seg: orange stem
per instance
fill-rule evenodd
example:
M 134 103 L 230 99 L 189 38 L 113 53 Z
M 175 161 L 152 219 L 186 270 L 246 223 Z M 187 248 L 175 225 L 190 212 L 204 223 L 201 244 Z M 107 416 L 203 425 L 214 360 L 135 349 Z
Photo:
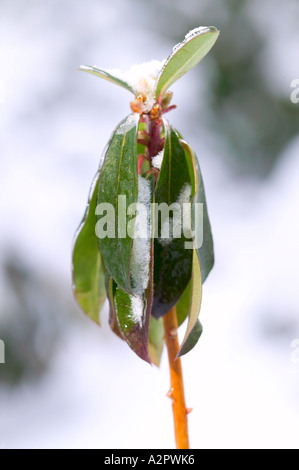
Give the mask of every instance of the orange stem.
M 172 405 L 174 421 L 175 437 L 176 445 L 177 449 L 189 449 L 189 442 L 187 416 L 189 410 L 186 409 L 181 361 L 181 358 L 176 359 L 179 349 L 179 344 L 177 334 L 178 325 L 177 320 L 176 308 L 174 306 L 163 318 L 164 322 L 165 336 L 168 353 L 170 372 L 171 388 L 168 395 L 172 400 Z

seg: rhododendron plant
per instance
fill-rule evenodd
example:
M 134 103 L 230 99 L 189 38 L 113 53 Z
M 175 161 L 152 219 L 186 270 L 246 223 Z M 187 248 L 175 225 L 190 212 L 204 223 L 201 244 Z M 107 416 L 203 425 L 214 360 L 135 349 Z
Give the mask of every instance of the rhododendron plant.
M 94 66 L 80 66 L 81 70 L 108 80 L 126 89 L 134 95 L 130 105 L 132 112 L 116 128 L 105 151 L 104 157 L 92 185 L 85 215 L 76 235 L 73 256 L 73 286 L 76 299 L 86 314 L 99 324 L 99 315 L 106 298 L 109 302 L 109 321 L 112 329 L 144 361 L 158 366 L 165 342 L 168 350 L 171 375 L 171 388 L 169 394 L 173 404 L 177 448 L 188 448 L 187 413 L 185 402 L 180 358 L 194 347 L 203 332 L 198 317 L 201 308 L 202 286 L 214 264 L 213 243 L 202 177 L 198 161 L 192 148 L 165 118 L 165 114 L 175 108 L 171 103 L 173 96 L 168 88 L 198 63 L 210 50 L 218 38 L 219 32 L 215 27 L 199 27 L 187 34 L 183 42 L 175 46 L 168 58 L 161 62 L 155 61 L 133 66 L 127 73 L 116 70 L 104 70 Z M 186 333 L 181 345 L 178 344 L 177 329 L 188 318 Z

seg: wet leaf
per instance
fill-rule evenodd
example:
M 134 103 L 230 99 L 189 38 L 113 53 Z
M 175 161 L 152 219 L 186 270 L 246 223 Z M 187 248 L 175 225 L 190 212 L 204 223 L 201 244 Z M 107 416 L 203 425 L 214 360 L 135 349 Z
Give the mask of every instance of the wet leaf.
M 156 349 L 156 357 L 151 358 L 149 351 L 149 333 L 153 296 L 153 280 L 152 276 L 153 248 L 153 228 L 151 225 L 151 206 L 154 196 L 154 187 L 155 179 L 153 175 L 147 179 L 139 176 L 138 181 L 138 203 L 141 205 L 136 205 L 135 221 L 133 225 L 134 231 L 134 238 L 131 256 L 131 273 L 132 293 L 125 292 L 114 280 L 112 285 L 108 283 L 108 295 L 110 303 L 110 324 L 113 329 L 123 337 L 134 352 L 145 361 L 150 363 L 158 360 L 158 344 L 159 338 L 153 335 L 154 331 L 152 330 L 151 343 Z M 159 332 L 155 329 L 155 335 Z
M 166 137 L 163 161 L 156 189 L 155 201 L 158 205 L 163 204 L 166 209 L 175 209 L 175 214 L 170 210 L 169 215 L 169 220 L 165 217 L 161 222 L 161 217 L 156 216 L 156 224 L 157 236 L 154 242 L 154 292 L 153 317 L 159 318 L 168 312 L 178 301 L 186 287 L 191 277 L 193 250 L 185 249 L 186 238 L 182 231 L 183 225 L 179 226 L 177 221 L 182 222 L 181 218 L 178 214 L 183 212 L 183 204 L 191 201 L 191 180 L 184 150 L 180 143 L 179 137 L 165 120 L 165 129 Z M 168 223 L 170 228 L 168 237 L 164 230 Z
M 100 69 L 94 66 L 82 65 L 81 67 L 80 65 L 80 70 L 86 72 L 104 79 L 122 87 L 134 94 L 135 94 L 135 90 L 126 82 L 124 81 L 120 78 L 115 75 L 114 75 L 103 69 Z
M 193 329 L 190 333 L 188 337 L 182 347 L 179 353 L 178 357 L 180 357 L 186 354 L 192 350 L 195 346 L 199 340 L 202 335 L 203 331 L 203 329 L 202 325 L 199 320 L 197 320 Z
M 100 175 L 97 215 L 98 215 L 97 230 L 101 254 L 106 268 L 118 285 L 127 292 L 131 292 L 130 270 L 133 241 L 127 232 L 127 227 L 133 216 L 127 214 L 127 209 L 130 204 L 136 204 L 138 196 L 137 153 L 137 134 L 139 115 L 133 114 L 124 119 L 117 128 L 110 141 Z
M 189 71 L 203 59 L 213 46 L 218 38 L 219 32 L 215 27 L 199 27 L 187 34 L 183 42 L 175 46 L 171 54 L 166 60 L 162 69 L 158 76 L 156 84 L 156 98 L 158 98 L 162 92 L 163 96 L 168 88 L 176 81 Z
M 199 330 L 198 327 L 194 331 L 200 311 L 202 296 L 202 282 L 200 265 L 198 256 L 196 250 L 194 250 L 192 268 L 191 289 L 190 302 L 188 318 L 188 323 L 186 333 L 179 351 L 178 356 L 179 357 L 188 352 L 196 343 L 199 338 L 198 334 Z M 195 340 L 197 336 L 197 340 Z
M 147 296 L 145 295 L 140 298 L 138 298 L 120 289 L 110 275 L 108 275 L 106 285 L 110 309 L 109 314 L 109 323 L 113 332 L 122 339 L 125 340 L 130 347 L 139 357 L 147 362 L 151 363 L 152 359 L 149 354 L 149 331 L 150 313 L 147 304 Z
M 148 347 L 149 337 L 149 330 L 150 314 L 147 302 L 147 296 L 145 295 L 141 297 L 136 297 L 124 291 L 114 283 L 114 302 L 117 320 L 119 328 L 131 349 L 142 359 L 151 364 L 151 359 L 149 355 Z
M 179 326 L 183 323 L 188 316 L 190 308 L 191 288 L 191 279 L 178 302 L 176 306 L 177 317 L 178 325 Z
M 189 161 L 189 167 L 192 180 L 192 194 L 196 194 L 193 200 L 193 209 L 196 203 L 203 204 L 203 233 L 197 233 L 198 238 L 203 240 L 201 247 L 197 250 L 200 262 L 202 277 L 202 282 L 204 283 L 208 276 L 214 265 L 214 250 L 212 232 L 207 207 L 204 184 L 199 164 L 197 158 L 192 149 L 185 141 L 180 141 L 185 151 L 187 161 Z M 193 212 L 193 220 L 194 218 L 194 210 Z
M 151 316 L 150 320 L 149 339 L 149 353 L 152 363 L 159 367 L 162 354 L 165 340 L 164 339 L 165 334 L 163 322 L 163 319 L 161 318 L 157 320 Z
M 106 274 L 106 291 L 107 297 L 109 304 L 109 324 L 112 331 L 123 340 L 125 340 L 125 339 L 119 327 L 117 320 L 116 311 L 114 303 L 114 299 L 113 288 L 114 282 L 111 276 L 107 273 Z
M 91 188 L 89 199 L 85 214 L 77 232 L 73 252 L 73 271 L 72 269 L 74 295 L 78 303 L 86 314 L 94 321 L 99 324 L 99 314 L 104 302 L 106 298 L 105 287 L 105 276 L 104 269 L 99 248 L 98 240 L 96 236 L 95 229 L 97 219 L 95 213 L 99 183 L 99 171 L 95 178 Z

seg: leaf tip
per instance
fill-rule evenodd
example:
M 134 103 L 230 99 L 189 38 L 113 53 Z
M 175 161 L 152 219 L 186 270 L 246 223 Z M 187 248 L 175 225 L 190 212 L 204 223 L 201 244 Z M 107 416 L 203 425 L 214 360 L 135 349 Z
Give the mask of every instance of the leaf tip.
M 92 68 L 90 66 L 84 65 L 80 65 L 78 69 L 80 71 L 88 71 Z

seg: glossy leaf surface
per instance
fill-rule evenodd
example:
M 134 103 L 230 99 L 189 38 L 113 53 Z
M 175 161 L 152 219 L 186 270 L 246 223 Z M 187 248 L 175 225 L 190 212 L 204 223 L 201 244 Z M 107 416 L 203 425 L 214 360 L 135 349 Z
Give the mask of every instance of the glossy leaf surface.
M 103 70 L 105 69 L 100 69 L 94 66 L 82 65 L 81 67 L 80 65 L 80 70 L 99 77 L 111 82 L 124 88 L 134 94 L 135 94 L 135 90 L 126 82 L 114 75 L 113 76 L 110 72 Z
M 178 325 L 179 327 L 185 321 L 188 316 L 190 308 L 191 290 L 191 279 L 178 302 L 176 306 L 177 317 Z
M 99 208 L 97 211 L 98 216 L 97 229 L 101 254 L 106 268 L 118 285 L 127 292 L 131 292 L 130 269 L 133 241 L 127 232 L 127 227 L 130 221 L 132 222 L 133 216 L 127 214 L 127 207 L 131 204 L 136 204 L 138 196 L 137 153 L 137 134 L 139 115 L 133 114 L 122 121 L 114 133 L 109 143 L 100 175 L 99 184 L 98 200 Z M 105 237 L 102 232 L 109 232 Z M 107 223 L 103 223 L 106 219 Z
M 197 320 L 200 312 L 202 296 L 202 281 L 200 265 L 198 255 L 194 249 L 192 268 L 191 288 L 190 295 L 190 304 L 189 309 L 187 330 L 186 331 L 185 336 L 179 351 L 178 356 L 185 354 L 195 345 L 200 336 L 198 326 L 196 329 Z
M 107 273 L 106 274 L 106 289 L 107 297 L 109 304 L 109 324 L 112 331 L 123 340 L 125 340 L 125 338 L 122 333 L 119 327 L 117 320 L 116 311 L 114 303 L 114 293 L 113 289 L 114 285 L 114 282 L 111 276 Z
M 153 258 L 152 254 L 153 250 L 153 238 L 151 237 L 153 229 L 151 225 L 151 206 L 154 196 L 154 184 L 155 180 L 153 176 L 146 179 L 139 176 L 138 181 L 138 201 L 142 206 L 136 205 L 136 214 L 134 224 L 131 225 L 135 231 L 131 257 L 131 271 L 132 293 L 125 292 L 114 280 L 108 286 L 108 293 L 110 304 L 110 326 L 124 338 L 135 353 L 145 361 L 157 363 L 159 361 L 160 349 L 160 331 L 156 328 L 152 327 L 150 340 L 149 338 L 150 330 L 150 321 L 153 297 L 153 291 L 152 266 Z M 150 357 L 149 348 L 149 342 L 152 347 Z M 143 209 L 147 209 L 145 213 Z
M 197 320 L 193 329 L 185 341 L 179 352 L 178 357 L 180 357 L 186 354 L 192 350 L 196 345 L 202 335 L 203 331 L 203 329 L 202 325 L 199 320 Z
M 186 239 L 182 231 L 182 224 L 177 239 L 174 232 L 177 228 L 177 222 L 174 222 L 173 212 L 169 211 L 169 220 L 161 221 L 160 215 L 156 217 L 157 236 L 154 243 L 154 293 L 153 316 L 159 318 L 168 312 L 177 302 L 186 288 L 191 276 L 193 251 L 185 248 Z M 158 204 L 165 204 L 168 208 L 175 203 L 182 215 L 183 212 L 183 204 L 191 201 L 191 179 L 185 153 L 178 136 L 165 120 L 165 131 L 166 137 L 163 161 L 156 189 L 155 202 Z M 163 230 L 169 222 L 169 238 L 165 237 Z M 175 220 L 178 221 L 178 215 Z
M 202 277 L 202 282 L 204 283 L 214 265 L 214 248 L 211 227 L 207 207 L 204 185 L 202 175 L 198 161 L 192 149 L 185 141 L 180 141 L 185 151 L 187 162 L 189 159 L 189 164 L 190 174 L 195 176 L 194 180 L 192 183 L 192 194 L 195 194 L 193 201 L 193 209 L 195 203 L 203 204 L 203 234 L 196 234 L 203 239 L 202 246 L 197 250 L 200 262 Z M 194 217 L 194 210 L 193 215 Z
M 188 33 L 183 42 L 175 46 L 171 54 L 166 60 L 164 65 L 157 79 L 156 88 L 156 97 L 158 98 L 162 92 L 163 95 L 170 86 L 190 70 L 202 60 L 214 45 L 220 32 L 214 27 L 200 27 Z
M 152 363 L 159 367 L 162 354 L 165 340 L 164 339 L 165 332 L 164 331 L 163 319 L 161 318 L 157 320 L 151 316 L 150 320 L 149 339 L 149 353 Z
M 149 336 L 149 329 L 150 313 L 148 309 L 147 295 L 138 298 L 124 291 L 115 284 L 114 287 L 114 302 L 117 320 L 119 328 L 128 344 L 131 348 L 139 357 L 147 362 L 151 363 L 151 359 L 149 356 L 148 346 Z

